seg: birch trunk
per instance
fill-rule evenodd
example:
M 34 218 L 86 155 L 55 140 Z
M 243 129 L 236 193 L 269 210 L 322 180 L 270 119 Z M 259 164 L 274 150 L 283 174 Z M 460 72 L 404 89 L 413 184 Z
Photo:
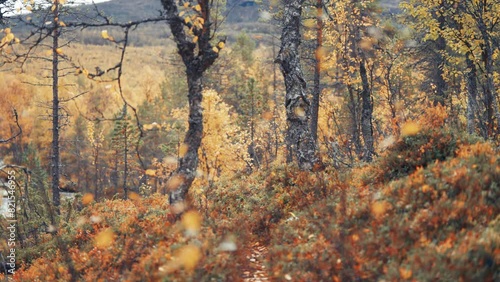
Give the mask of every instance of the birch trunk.
M 59 1 L 56 0 L 55 4 L 55 8 L 53 11 L 54 23 L 54 29 L 52 35 L 52 88 L 53 97 L 52 98 L 52 157 L 51 161 L 52 175 L 52 183 L 51 183 L 53 203 L 57 214 L 60 214 L 60 193 L 59 189 L 60 183 L 60 150 L 59 137 L 60 133 L 59 120 L 59 89 L 59 78 L 58 74 L 59 70 L 59 29 L 57 20 L 59 16 Z
M 304 170 L 310 170 L 318 161 L 316 153 L 316 144 L 311 134 L 309 124 L 311 112 L 310 108 L 311 104 L 306 95 L 306 83 L 303 76 L 299 55 L 299 47 L 301 40 L 300 28 L 303 0 L 291 0 L 285 2 L 283 21 L 284 23 L 281 38 L 281 47 L 276 62 L 280 64 L 281 71 L 284 77 L 286 90 L 285 103 L 287 118 L 287 125 L 286 142 L 292 156 L 295 157 L 300 168 Z
M 180 158 L 178 167 L 169 180 L 176 183 L 175 187 L 170 187 L 169 198 L 170 204 L 176 204 L 184 201 L 191 185 L 195 177 L 199 158 L 197 153 L 201 143 L 203 130 L 202 93 L 202 78 L 205 71 L 214 63 L 218 56 L 218 47 L 214 47 L 210 44 L 212 23 L 210 16 L 210 0 L 199 0 L 197 2 L 201 9 L 200 14 L 204 21 L 202 28 L 192 26 L 192 33 L 199 38 L 196 43 L 186 34 L 185 29 L 187 25 L 179 15 L 176 1 L 172 0 L 161 0 L 162 4 L 166 12 L 170 28 L 177 46 L 177 50 L 182 59 L 186 69 L 186 77 L 189 89 L 188 91 L 189 113 L 188 130 L 184 139 L 184 145 L 187 150 Z
M 373 105 L 371 95 L 370 87 L 368 79 L 366 67 L 364 57 L 360 62 L 360 74 L 362 82 L 362 87 L 361 96 L 362 102 L 361 125 L 361 130 L 363 137 L 364 143 L 364 147 L 363 158 L 366 162 L 370 162 L 373 160 L 374 148 L 373 127 L 372 123 L 373 109 Z

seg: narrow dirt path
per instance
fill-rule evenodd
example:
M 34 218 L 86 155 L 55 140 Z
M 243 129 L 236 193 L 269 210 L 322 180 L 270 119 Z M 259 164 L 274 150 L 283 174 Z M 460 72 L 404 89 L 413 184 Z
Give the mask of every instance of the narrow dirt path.
M 264 259 L 267 255 L 267 248 L 262 243 L 258 242 L 254 242 L 248 246 L 248 252 L 247 256 L 248 264 L 246 268 L 244 269 L 242 277 L 244 282 L 250 282 L 271 281 L 268 277 L 263 263 Z

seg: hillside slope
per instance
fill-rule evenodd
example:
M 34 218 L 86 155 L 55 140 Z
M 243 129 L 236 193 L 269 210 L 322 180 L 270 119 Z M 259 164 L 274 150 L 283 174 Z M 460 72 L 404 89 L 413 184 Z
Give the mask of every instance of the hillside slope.
M 376 163 L 344 172 L 331 170 L 313 173 L 299 171 L 293 167 L 277 164 L 270 170 L 218 180 L 211 188 L 203 193 L 192 192 L 191 209 L 185 213 L 180 222 L 175 222 L 165 197 L 157 194 L 146 199 L 135 195 L 129 200 L 113 200 L 89 205 L 73 216 L 62 229 L 59 241 L 47 234 L 37 249 L 24 250 L 20 257 L 27 264 L 13 276 L 18 281 L 64 281 L 70 277 L 70 262 L 79 281 L 114 280 L 141 281 L 240 281 L 247 262 L 248 248 L 259 242 L 266 245 L 265 270 L 273 281 L 446 281 L 499 281 L 500 249 L 498 234 L 500 230 L 500 155 L 491 145 L 452 131 L 436 119 L 436 112 L 429 112 L 423 120 L 436 127 L 398 139 Z M 68 248 L 67 254 L 61 251 L 62 244 Z M 193 192 L 209 188 L 194 187 Z

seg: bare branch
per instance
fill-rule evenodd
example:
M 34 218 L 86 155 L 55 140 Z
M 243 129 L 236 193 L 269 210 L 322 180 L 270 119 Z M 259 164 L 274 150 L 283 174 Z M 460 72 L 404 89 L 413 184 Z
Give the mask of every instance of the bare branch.
M 14 117 L 15 119 L 15 123 L 18 129 L 18 132 L 10 137 L 6 139 L 0 139 L 0 144 L 5 143 L 7 143 L 16 138 L 22 134 L 22 129 L 19 123 L 19 120 L 17 112 L 15 108 L 12 108 Z

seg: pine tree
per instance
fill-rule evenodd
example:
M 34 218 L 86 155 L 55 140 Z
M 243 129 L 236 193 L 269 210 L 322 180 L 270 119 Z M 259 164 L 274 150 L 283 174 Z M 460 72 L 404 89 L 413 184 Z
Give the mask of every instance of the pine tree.
M 138 130 L 133 122 L 131 117 L 127 112 L 127 108 L 125 105 L 123 109 L 117 116 L 118 117 L 114 123 L 114 127 L 112 131 L 111 143 L 111 147 L 114 151 L 115 155 L 115 161 L 114 168 L 116 177 L 115 188 L 117 183 L 119 183 L 119 176 L 122 176 L 121 184 L 123 189 L 125 200 L 128 196 L 129 190 L 129 176 L 133 165 L 135 146 L 138 140 L 139 134 Z

